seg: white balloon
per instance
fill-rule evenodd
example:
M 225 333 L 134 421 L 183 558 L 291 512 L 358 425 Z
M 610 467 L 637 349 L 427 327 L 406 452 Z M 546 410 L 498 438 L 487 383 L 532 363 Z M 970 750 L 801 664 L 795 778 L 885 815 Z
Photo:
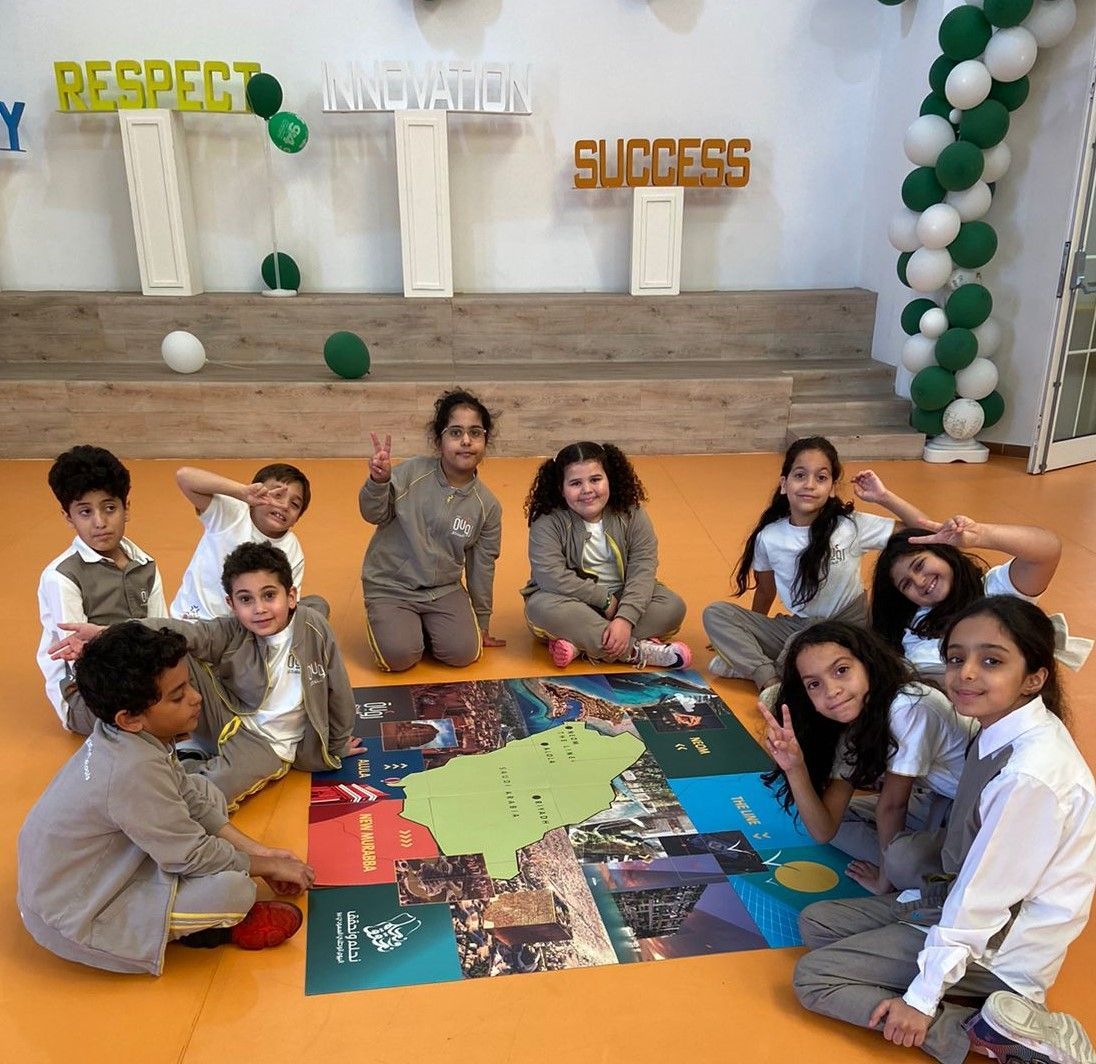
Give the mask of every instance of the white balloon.
M 922 370 L 936 364 L 934 351 L 936 342 L 919 333 L 918 333 L 906 338 L 901 355 L 901 364 L 906 370 L 915 375 Z
M 1007 171 L 1011 163 L 1011 150 L 1003 140 L 998 144 L 983 151 L 985 162 L 981 180 L 988 184 L 998 181 Z
M 892 217 L 888 227 L 888 238 L 892 246 L 900 252 L 910 252 L 915 251 L 922 245 L 916 232 L 920 214 L 911 210 L 903 208 Z
M 1017 80 L 1030 72 L 1037 58 L 1038 50 L 1036 39 L 1030 31 L 1020 26 L 998 29 L 990 39 L 984 54 L 985 65 L 992 77 L 999 81 L 1010 82 Z
M 949 123 L 956 127 L 960 122 L 962 117 L 962 111 L 957 108 L 953 108 L 949 113 Z
M 984 0 L 964 0 L 969 6 L 973 6 L 979 9 L 983 9 Z
M 922 247 L 913 253 L 906 266 L 906 274 L 910 287 L 919 292 L 926 293 L 931 292 L 943 286 L 947 281 L 954 267 L 950 254 L 946 250 L 926 248 Z
M 972 59 L 958 63 L 948 74 L 945 85 L 945 96 L 953 107 L 963 110 L 972 109 L 986 100 L 992 87 L 992 78 L 986 66 L 978 60 Z
M 945 432 L 948 436 L 960 441 L 972 439 L 983 428 L 985 417 L 984 411 L 978 402 L 964 397 L 952 401 L 945 409 L 942 418 Z
M 997 385 L 999 377 L 998 368 L 992 361 L 983 357 L 976 357 L 968 366 L 956 373 L 956 391 L 960 397 L 970 400 L 984 399 L 993 392 Z
M 916 226 L 916 234 L 920 244 L 927 248 L 934 249 L 945 248 L 954 241 L 959 232 L 962 223 L 958 211 L 952 206 L 942 203 L 930 205 L 921 215 Z
M 200 340 L 191 333 L 183 330 L 169 332 L 162 340 L 161 351 L 165 363 L 175 372 L 187 374 L 196 372 L 202 368 L 206 360 L 206 355 L 204 347 Z
M 944 202 L 956 209 L 962 222 L 970 222 L 983 217 L 991 205 L 992 201 L 992 194 L 985 180 L 980 180 L 965 190 L 947 192 Z
M 941 151 L 956 140 L 955 132 L 951 124 L 940 115 L 928 114 L 917 118 L 907 129 L 903 143 L 905 154 L 912 163 L 919 166 L 934 166 Z
M 988 359 L 993 357 L 999 349 L 1002 337 L 1001 327 L 997 319 L 990 317 L 980 325 L 971 330 L 978 341 L 978 357 Z
M 1031 12 L 1020 25 L 1032 34 L 1040 48 L 1048 48 L 1053 47 L 1065 40 L 1073 28 L 1076 20 L 1076 8 L 1074 0 L 1035 0 L 1035 4 Z
M 926 311 L 920 318 L 919 323 L 920 334 L 932 341 L 938 339 L 949 327 L 948 319 L 945 311 L 940 306 Z
M 949 277 L 947 282 L 947 286 L 949 290 L 953 291 L 967 284 L 975 283 L 981 280 L 981 273 L 968 269 L 960 268 L 956 268 Z

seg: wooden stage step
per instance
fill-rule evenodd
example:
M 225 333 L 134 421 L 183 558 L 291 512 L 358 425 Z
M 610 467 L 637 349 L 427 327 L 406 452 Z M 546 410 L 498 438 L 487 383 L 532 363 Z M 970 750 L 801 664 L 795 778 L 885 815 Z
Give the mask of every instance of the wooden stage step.
M 406 300 L 396 296 L 308 295 L 277 301 L 250 294 L 214 294 L 180 300 L 111 293 L 0 293 L 0 457 L 47 457 L 76 442 L 93 440 L 131 457 L 357 456 L 367 453 L 369 430 L 391 431 L 397 454 L 421 451 L 433 400 L 443 388 L 465 384 L 502 414 L 494 447 L 498 455 L 545 455 L 578 438 L 611 439 L 635 454 L 781 451 L 789 434 L 833 433 L 850 439 L 849 457 L 919 457 L 924 438 L 904 425 L 908 405 L 893 395 L 893 369 L 869 358 L 876 296 L 863 290 L 821 291 L 704 293 L 659 300 L 610 295 L 458 296 L 450 300 Z M 338 328 L 359 332 L 372 349 L 372 372 L 360 381 L 339 380 L 322 362 L 323 339 Z M 159 339 L 177 327 L 200 336 L 211 361 L 195 376 L 176 375 L 159 359 Z

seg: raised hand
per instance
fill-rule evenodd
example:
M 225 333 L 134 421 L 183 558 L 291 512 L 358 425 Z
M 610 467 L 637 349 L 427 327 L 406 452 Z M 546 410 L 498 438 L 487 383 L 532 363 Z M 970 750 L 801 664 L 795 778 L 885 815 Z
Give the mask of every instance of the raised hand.
M 881 479 L 874 471 L 869 469 L 855 474 L 851 479 L 855 495 L 862 501 L 881 505 L 888 490 Z
M 380 483 L 387 483 L 391 477 L 391 434 L 386 434 L 382 443 L 377 433 L 370 432 L 373 449 L 373 454 L 369 461 L 370 473 L 370 479 Z
M 269 487 L 265 484 L 256 482 L 245 486 L 242 500 L 249 506 L 280 504 L 284 503 L 288 496 L 288 486 L 284 484 L 278 484 L 273 487 Z
M 805 761 L 791 721 L 789 708 L 786 704 L 782 705 L 782 722 L 778 722 L 763 702 L 758 700 L 758 709 L 762 716 L 766 727 L 764 743 L 765 747 L 779 768 L 786 772 L 802 766 Z
M 81 623 L 60 623 L 57 628 L 72 633 L 53 644 L 48 649 L 51 660 L 77 661 L 82 655 L 86 645 L 108 627 L 87 622 Z
M 927 522 L 925 526 L 929 534 L 910 538 L 911 544 L 941 544 L 950 545 L 960 549 L 979 547 L 984 533 L 982 527 L 972 519 L 963 515 L 956 515 L 941 523 Z

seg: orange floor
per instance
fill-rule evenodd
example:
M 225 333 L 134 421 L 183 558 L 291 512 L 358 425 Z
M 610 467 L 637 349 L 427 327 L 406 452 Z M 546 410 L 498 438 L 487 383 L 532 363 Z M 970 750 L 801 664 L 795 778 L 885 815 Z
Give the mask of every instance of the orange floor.
M 35 598 L 39 570 L 72 538 L 46 485 L 47 462 L 0 462 L 0 482 L 9 507 L 5 533 L 10 579 L 0 592 L 0 610 L 10 626 L 0 656 L 9 691 L 0 710 L 12 800 L 0 809 L 0 912 L 0 1059 L 15 1061 L 251 1062 L 354 1059 L 386 1064 L 444 1059 L 448 1062 L 757 1061 L 870 1061 L 920 1058 L 879 1038 L 806 1014 L 792 997 L 788 982 L 797 951 L 777 950 L 530 976 L 307 998 L 303 995 L 305 935 L 268 954 L 170 949 L 162 978 L 111 975 L 63 962 L 39 948 L 23 930 L 15 905 L 15 837 L 25 812 L 79 740 L 62 732 L 44 696 L 34 657 L 39 635 Z M 889 486 L 941 517 L 960 511 L 981 520 L 1048 524 L 1066 542 L 1061 568 L 1042 605 L 1066 613 L 1076 634 L 1096 635 L 1096 472 L 1091 466 L 1028 478 L 1018 461 L 996 458 L 984 466 L 930 466 L 917 462 L 875 464 Z M 691 606 L 683 636 L 705 664 L 699 611 L 726 588 L 728 572 L 777 475 L 774 455 L 647 458 L 637 463 L 651 496 L 650 510 L 661 539 L 661 575 Z M 380 683 L 365 650 L 358 570 L 367 529 L 357 514 L 356 493 L 365 465 L 354 461 L 302 462 L 313 479 L 314 503 L 298 528 L 308 559 L 307 590 L 326 595 L 354 683 Z M 547 673 L 551 665 L 523 628 L 517 590 L 527 577 L 521 504 L 534 467 L 534 460 L 500 459 L 488 461 L 482 472 L 507 513 L 503 553 L 497 575 L 494 633 L 510 640 L 465 675 L 493 678 Z M 134 484 L 129 534 L 158 559 L 169 600 L 198 536 L 199 524 L 173 485 L 174 461 L 131 462 Z M 246 804 L 235 822 L 268 843 L 305 851 L 307 777 L 293 773 Z M 1096 1030 L 1091 974 L 1096 967 L 1096 929 L 1090 927 L 1074 945 L 1050 1000 Z M 1081 749 L 1096 764 L 1096 665 L 1067 678 Z M 753 728 L 752 700 L 745 684 L 716 679 L 714 685 L 743 720 Z M 418 681 L 456 676 L 438 666 L 421 666 L 402 679 Z M 220 462 L 214 469 L 248 479 L 256 462 Z

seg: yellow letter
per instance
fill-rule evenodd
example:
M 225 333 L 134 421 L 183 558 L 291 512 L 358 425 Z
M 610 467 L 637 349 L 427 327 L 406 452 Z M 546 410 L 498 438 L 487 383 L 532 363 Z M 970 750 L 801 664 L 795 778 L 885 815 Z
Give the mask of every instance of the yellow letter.
M 158 107 L 157 94 L 169 90 L 172 86 L 172 69 L 170 64 L 164 60 L 154 59 L 147 59 L 144 64 L 147 98 L 149 108 Z
M 72 62 L 54 62 L 55 76 L 58 95 L 59 110 L 65 112 L 73 110 L 78 111 L 84 111 L 88 109 L 86 103 L 80 95 L 84 86 L 83 72 L 79 64 Z
M 637 175 L 633 163 L 635 151 L 641 152 L 646 159 L 650 153 L 650 141 L 643 139 L 629 139 L 626 147 L 627 173 L 626 184 L 630 187 L 642 187 L 650 184 L 650 167 L 644 164 Z
M 188 79 L 187 74 L 197 73 L 200 69 L 200 63 L 196 60 L 175 60 L 174 68 L 177 102 L 177 108 L 182 111 L 202 111 L 202 102 L 190 99 L 190 94 L 196 90 L 196 83 Z
M 728 142 L 727 158 L 728 166 L 728 171 L 725 178 L 725 184 L 730 187 L 739 188 L 743 187 L 748 183 L 750 174 L 750 160 L 737 154 L 738 150 L 748 152 L 752 147 L 750 139 L 740 138 Z M 736 175 L 735 171 L 740 171 Z
M 110 61 L 87 61 L 85 65 L 89 98 L 92 111 L 109 111 L 116 110 L 115 102 L 101 99 L 100 93 L 109 86 L 99 75 L 103 72 L 111 69 Z
M 124 59 L 116 61 L 115 68 L 115 76 L 119 89 L 133 95 L 122 95 L 117 101 L 117 108 L 122 109 L 145 108 L 144 86 L 139 76 L 142 69 L 140 61 Z
M 596 143 L 592 140 L 581 140 L 575 142 L 574 155 L 576 170 L 574 178 L 574 187 L 584 189 L 597 187 Z M 581 176 L 583 171 L 587 171 L 587 176 Z M 589 154 L 593 157 L 586 158 Z
M 256 73 L 260 72 L 261 68 L 259 63 L 251 62 L 243 62 L 241 61 L 232 63 L 233 70 L 243 75 L 243 81 L 245 92 L 245 110 L 250 113 L 252 108 L 246 103 L 246 86 L 251 76 Z
M 659 158 L 659 153 L 665 151 L 668 156 L 672 158 L 675 148 L 675 140 L 668 138 L 659 138 L 654 140 L 652 150 L 652 161 L 653 177 L 652 184 L 656 186 L 671 186 L 675 184 L 676 176 L 676 169 L 671 165 L 664 176 L 662 173 Z
M 702 173 L 700 179 L 701 187 L 718 187 L 722 185 L 723 164 L 720 158 L 725 150 L 725 142 L 721 139 L 704 139 L 701 150 L 701 159 Z
M 677 183 L 684 187 L 699 187 L 699 177 L 694 174 L 687 174 L 686 169 L 695 161 L 687 157 L 687 152 L 700 148 L 701 141 L 696 138 L 684 138 L 678 141 L 677 154 Z
M 231 111 L 232 105 L 232 97 L 230 93 L 215 94 L 212 82 L 213 75 L 217 74 L 222 80 L 226 81 L 230 80 L 231 73 L 227 64 L 217 61 L 209 61 L 204 64 L 203 79 L 205 106 L 206 111 Z

